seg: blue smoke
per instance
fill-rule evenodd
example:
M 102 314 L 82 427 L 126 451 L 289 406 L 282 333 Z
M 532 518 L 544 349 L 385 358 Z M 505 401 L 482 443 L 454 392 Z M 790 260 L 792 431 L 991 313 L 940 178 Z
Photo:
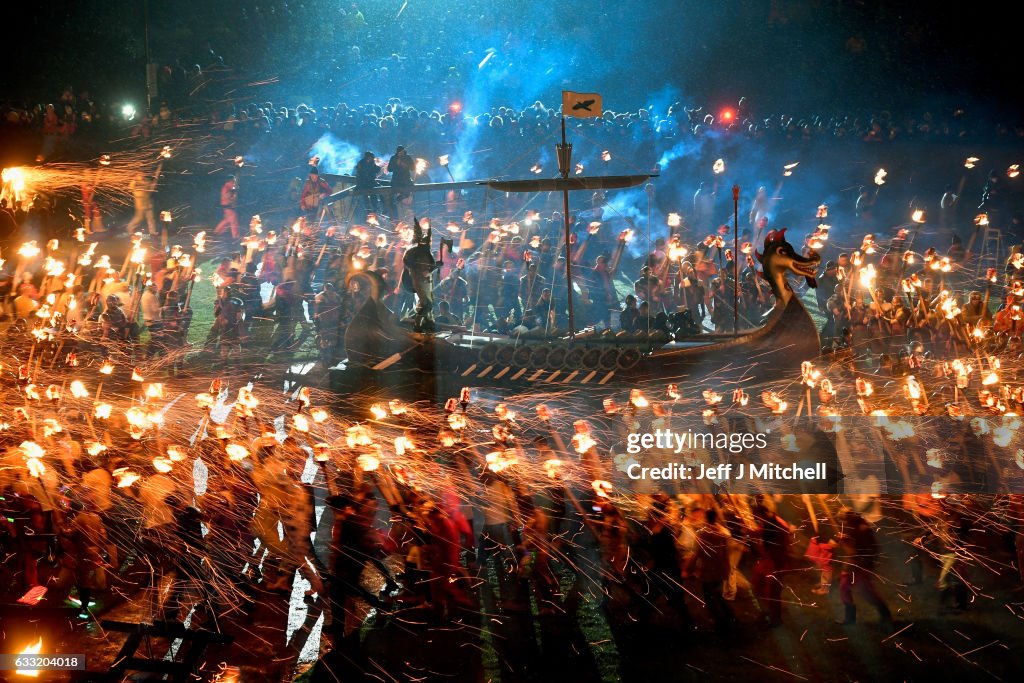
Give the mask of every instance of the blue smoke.
M 642 256 L 653 247 L 654 241 L 660 237 L 668 237 L 669 231 L 665 218 L 655 205 L 650 207 L 650 223 L 648 223 L 648 196 L 644 187 L 611 193 L 607 196 L 605 216 L 631 220 L 636 227 L 636 232 L 631 242 L 627 243 L 627 252 L 634 258 Z
M 325 133 L 312 146 L 309 153 L 310 157 L 316 156 L 320 158 L 319 169 L 322 173 L 336 174 L 351 174 L 361 155 L 360 150 L 351 143 L 340 140 L 331 133 Z

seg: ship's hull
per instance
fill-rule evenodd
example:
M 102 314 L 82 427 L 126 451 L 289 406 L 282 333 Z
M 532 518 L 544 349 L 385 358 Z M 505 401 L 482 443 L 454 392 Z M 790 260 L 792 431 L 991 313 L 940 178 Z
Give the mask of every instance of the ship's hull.
M 380 317 L 375 313 L 362 319 L 352 338 L 347 338 L 350 358 L 359 359 L 331 372 L 331 387 L 340 392 L 368 390 L 408 400 L 443 399 L 456 394 L 461 386 L 489 387 L 499 391 L 522 393 L 582 390 L 604 395 L 608 391 L 647 386 L 654 383 L 685 382 L 715 383 L 756 382 L 790 379 L 803 361 L 815 358 L 821 350 L 818 333 L 808 313 L 794 295 L 785 307 L 774 310 L 763 327 L 732 337 L 721 335 L 694 338 L 652 347 L 651 341 L 616 337 L 569 340 L 522 339 L 473 336 L 451 337 L 453 341 L 433 335 L 398 334 L 395 329 L 373 329 Z

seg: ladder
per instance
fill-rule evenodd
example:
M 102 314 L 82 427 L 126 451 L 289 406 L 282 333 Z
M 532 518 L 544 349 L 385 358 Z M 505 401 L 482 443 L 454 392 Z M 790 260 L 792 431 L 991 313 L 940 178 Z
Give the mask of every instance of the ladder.
M 982 277 L 986 269 L 990 267 L 1000 269 L 1002 265 L 1003 250 L 1002 239 L 1002 234 L 1000 230 L 989 225 L 982 227 L 981 236 L 981 244 L 977 263 L 975 277 Z

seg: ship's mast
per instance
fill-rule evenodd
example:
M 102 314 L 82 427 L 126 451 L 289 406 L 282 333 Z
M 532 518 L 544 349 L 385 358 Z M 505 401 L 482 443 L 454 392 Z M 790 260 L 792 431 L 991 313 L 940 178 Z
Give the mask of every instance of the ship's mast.
M 568 186 L 563 186 L 562 192 L 563 200 L 563 212 L 565 248 L 566 254 L 565 260 L 567 293 L 568 327 L 570 341 L 574 340 L 575 327 L 574 322 L 571 233 L 569 210 L 569 191 Z M 569 170 L 571 166 L 572 144 L 566 142 L 565 117 L 561 116 L 561 143 L 556 145 L 556 151 L 560 174 L 563 180 L 567 180 L 569 176 Z

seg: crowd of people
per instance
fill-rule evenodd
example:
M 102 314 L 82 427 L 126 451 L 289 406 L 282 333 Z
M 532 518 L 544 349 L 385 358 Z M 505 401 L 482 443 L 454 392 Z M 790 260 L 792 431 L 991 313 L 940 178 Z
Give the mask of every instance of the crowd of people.
M 53 102 L 3 104 L 0 108 L 0 127 L 41 133 L 45 142 L 40 156 L 46 160 L 66 158 L 63 143 L 81 131 L 107 136 L 117 130 L 127 130 L 132 136 L 146 139 L 177 126 L 225 138 L 260 155 L 282 150 L 291 156 L 302 153 L 325 134 L 380 153 L 404 142 L 415 141 L 415 155 L 432 161 L 441 155 L 454 152 L 473 153 L 473 169 L 482 177 L 501 171 L 511 148 L 521 152 L 549 139 L 558 129 L 560 108 L 538 100 L 526 107 L 492 104 L 484 111 L 464 111 L 459 93 L 453 92 L 446 106 L 430 106 L 391 97 L 385 104 L 342 102 L 328 104 L 302 103 L 292 106 L 267 101 L 178 107 L 173 98 L 155 100 L 148 114 L 141 103 L 96 103 L 88 91 L 67 86 Z M 602 117 L 570 121 L 584 144 L 600 151 L 615 147 L 637 168 L 647 169 L 664 160 L 664 152 L 675 143 L 697 143 L 715 136 L 796 143 L 834 139 L 866 142 L 981 143 L 1014 141 L 1024 135 L 1024 127 L 1010 123 L 992 123 L 979 114 L 956 109 L 910 113 L 872 112 L 771 113 L 758 111 L 745 97 L 715 110 L 708 105 L 674 101 L 662 106 L 644 106 L 632 111 L 604 110 Z M 470 137 L 475 149 L 467 149 L 459 141 Z
M 763 186 L 756 194 L 737 237 L 727 225 L 714 229 L 703 184 L 693 198 L 692 210 L 670 216 L 669 234 L 645 245 L 634 219 L 611 210 L 604 192 L 595 192 L 570 218 L 573 243 L 566 249 L 562 214 L 546 202 L 508 194 L 493 207 L 508 218 L 477 218 L 459 197 L 450 194 L 442 205 L 433 205 L 435 230 L 453 241 L 439 262 L 431 285 L 438 323 L 450 329 L 532 336 L 559 336 L 568 328 L 567 254 L 573 268 L 573 307 L 575 331 L 606 330 L 662 341 L 710 332 L 755 328 L 775 303 L 770 288 L 759 278 L 755 250 L 766 233 L 773 200 Z M 315 331 L 325 368 L 345 358 L 339 341 L 361 300 L 346 284 L 353 271 L 375 271 L 384 283 L 384 302 L 402 318 L 417 309 L 414 288 L 403 282 L 406 252 L 418 243 L 413 228 L 415 170 L 412 157 L 400 146 L 386 163 L 367 152 L 355 167 L 353 193 L 343 201 L 330 201 L 334 189 L 311 165 L 305 182 L 292 184 L 294 222 L 266 232 L 259 215 L 239 214 L 240 174 L 224 180 L 219 199 L 224 218 L 210 233 L 218 260 L 215 273 L 216 305 L 206 346 L 228 358 L 250 339 L 268 341 L 271 352 L 296 348 Z M 867 233 L 858 250 L 831 247 L 826 207 L 817 227 L 803 235 L 803 249 L 822 253 L 827 259 L 808 307 L 825 320 L 820 332 L 825 349 L 851 348 L 889 363 L 913 348 L 954 354 L 979 343 L 999 350 L 1019 345 L 1020 247 L 1004 255 L 988 250 L 984 269 L 977 254 L 989 228 L 943 215 L 936 241 L 949 243 L 948 249 L 913 249 L 919 228 L 900 226 L 887 233 Z M 127 227 L 137 243 L 146 237 L 149 286 L 144 293 L 125 280 L 126 270 L 110 273 L 99 287 L 80 281 L 68 292 L 89 302 L 85 309 L 56 311 L 73 318 L 80 329 L 87 316 L 105 314 L 113 295 L 135 316 L 120 327 L 153 332 L 149 344 L 159 341 L 161 309 L 172 290 L 177 302 L 186 302 L 196 259 L 205 257 L 168 243 L 189 239 L 167 221 L 156 221 L 159 173 L 138 172 L 131 181 L 135 212 Z M 10 244 L 20 234 L 46 241 L 61 235 L 52 205 L 38 195 L 28 211 L 20 200 L 11 208 L 5 196 L 0 214 Z M 9 302 L 13 319 L 23 318 L 59 287 L 42 287 L 45 273 L 19 272 Z M 107 230 L 92 187 L 83 184 L 79 236 L 107 240 L 119 230 Z M 1016 234 L 1013 204 L 996 200 L 1000 179 L 992 175 L 979 209 L 988 220 L 1008 221 L 1006 237 Z M 858 201 L 858 225 L 866 230 L 878 227 L 868 207 Z M 169 310 L 175 341 L 183 327 Z M 152 287 L 158 295 L 153 303 L 146 295 Z M 870 285 L 863 277 L 870 260 Z M 387 172 L 390 186 L 378 184 Z
M 1016 539 L 1017 568 L 1024 557 L 1019 496 L 997 497 L 911 495 L 885 512 L 901 535 L 906 576 L 880 575 L 881 543 L 871 522 L 853 508 L 837 508 L 831 496 L 804 496 L 808 510 L 784 496 L 700 493 L 624 495 L 606 481 L 610 464 L 596 441 L 574 443 L 580 464 L 573 464 L 545 406 L 537 407 L 540 423 L 517 417 L 505 403 L 490 409 L 467 392 L 446 412 L 416 410 L 397 400 L 369 407 L 379 422 L 374 427 L 355 416 L 333 416 L 312 405 L 309 390 L 298 392 L 298 412 L 283 428 L 270 418 L 290 404 L 262 406 L 247 384 L 234 388 L 219 378 L 195 398 L 202 414 L 196 431 L 194 409 L 182 408 L 157 419 L 164 398 L 177 384 L 145 384 L 139 367 L 109 373 L 110 384 L 140 382 L 142 399 L 112 408 L 97 396 L 53 397 L 36 406 L 32 373 L 18 383 L 29 404 L 4 432 L 0 490 L 5 494 L 0 539 L 7 552 L 0 568 L 2 590 L 13 598 L 45 586 L 48 605 L 71 599 L 85 619 L 126 594 L 149 601 L 149 618 L 178 619 L 220 631 L 262 609 L 263 619 L 284 619 L 296 571 L 303 577 L 306 601 L 332 615 L 327 627 L 337 650 L 358 661 L 361 604 L 385 613 L 423 608 L 431 624 L 461 622 L 480 608 L 479 582 L 493 582 L 503 614 L 525 614 L 534 600 L 540 618 L 564 612 L 571 600 L 563 587 L 567 578 L 604 594 L 604 614 L 615 629 L 666 618 L 685 634 L 704 624 L 726 639 L 740 626 L 735 604 L 770 628 L 783 625 L 793 589 L 824 596 L 836 589 L 844 610 L 837 622 L 856 625 L 858 597 L 876 610 L 881 623 L 893 628 L 891 583 L 918 585 L 929 575 L 950 607 L 965 611 L 980 592 L 973 569 L 987 537 Z M 813 581 L 792 578 L 796 567 L 813 571 Z M 232 418 L 211 408 L 220 403 L 235 413 Z M 69 365 L 67 378 L 85 377 Z M 488 426 L 486 442 L 473 435 Z
M 816 594 L 838 588 L 845 624 L 857 623 L 855 591 L 890 625 L 893 597 L 875 573 L 881 554 L 872 524 L 856 511 L 822 506 L 832 531 L 808 532 L 809 519 L 767 495 L 611 496 L 604 484 L 611 475 L 596 443 L 582 449 L 579 480 L 560 477 L 557 462 L 574 458 L 553 433 L 523 446 L 514 420 L 485 417 L 463 407 L 430 414 L 431 424 L 394 434 L 394 456 L 383 460 L 380 442 L 356 416 L 346 430 L 314 438 L 308 419 L 287 430 L 252 415 L 252 396 L 246 388 L 232 407 L 242 419 L 213 420 L 211 411 L 193 441 L 181 429 L 160 428 L 161 418 L 100 409 L 100 396 L 73 409 L 50 397 L 5 431 L 0 493 L 11 493 L 0 535 L 9 552 L 0 569 L 11 596 L 44 585 L 56 599 L 73 597 L 88 617 L 92 603 L 119 591 L 159 587 L 164 576 L 175 576 L 177 588 L 153 607 L 153 615 L 182 619 L 198 604 L 196 622 L 217 629 L 266 603 L 285 609 L 298 571 L 309 603 L 326 606 L 338 651 L 358 652 L 359 604 L 387 611 L 422 606 L 435 620 L 452 620 L 479 608 L 479 578 L 494 580 L 503 611 L 521 614 L 533 600 L 542 616 L 565 609 L 564 578 L 600 584 L 609 621 L 618 626 L 665 612 L 685 630 L 705 621 L 726 638 L 737 626 L 738 598 L 771 627 L 785 621 L 788 574 L 797 563 L 820 571 Z M 401 318 L 422 314 L 422 302 L 403 278 L 407 255 L 430 230 L 453 239 L 433 277 L 434 323 L 450 330 L 559 338 L 568 330 L 567 258 L 573 263 L 574 325 L 655 343 L 732 329 L 737 300 L 742 328 L 755 328 L 774 304 L 770 288 L 758 279 L 756 254 L 769 227 L 773 199 L 765 188 L 744 211 L 739 236 L 715 225 L 701 188 L 664 236 L 646 244 L 634 221 L 607 209 L 608 197 L 596 192 L 569 217 L 575 239 L 566 245 L 561 208 L 509 195 L 492 206 L 500 218 L 475 215 L 453 195 L 431 220 L 416 214 L 414 161 L 403 147 L 409 135 L 459 119 L 409 113 L 393 102 L 395 154 L 385 162 L 369 151 L 352 170 L 357 191 L 346 201 L 331 201 L 332 188 L 314 165 L 294 190 L 289 218 L 273 226 L 238 207 L 246 185 L 239 172 L 223 181 L 218 198 L 224 219 L 208 232 L 180 233 L 161 214 L 158 174 L 140 170 L 133 192 L 135 213 L 121 238 L 120 216 L 108 210 L 101 243 L 95 205 L 84 202 L 80 234 L 59 241 L 47 205 L 3 205 L 0 215 L 9 242 L 5 302 L 11 348 L 32 349 L 10 389 L 28 400 L 76 378 L 77 356 L 170 382 L 257 360 L 292 361 L 314 343 L 322 371 L 345 359 L 343 335 L 366 293 L 348 284 L 356 271 L 374 271 L 385 284 L 384 301 Z M 814 295 L 795 283 L 807 305 L 821 316 L 824 350 L 843 359 L 851 376 L 870 371 L 898 378 L 978 353 L 1014 358 L 1020 353 L 1024 264 L 1019 248 L 981 264 L 982 226 L 956 220 L 942 226 L 949 250 L 914 250 L 915 227 L 879 228 L 865 199 L 856 216 L 868 234 L 856 251 L 830 246 L 826 210 L 801 245 L 826 257 Z M 929 563 L 953 606 L 966 610 L 972 594 L 967 547 L 988 530 L 973 498 L 924 496 L 909 503 L 909 582 L 920 582 Z M 1018 569 L 1024 554 L 1017 497 L 999 498 L 1005 514 L 990 528 L 1014 539 Z M 1013 208 L 995 200 L 998 176 L 986 189 L 987 215 L 1007 226 Z M 614 135 L 628 135 L 630 127 L 658 128 L 640 113 L 615 123 Z M 526 111 L 534 126 L 554 126 L 555 113 L 538 106 Z M 98 253 L 120 239 L 127 247 L 122 267 Z M 217 379 L 198 404 L 206 411 L 227 392 Z M 522 118 L 498 109 L 486 125 L 492 132 Z M 467 422 L 489 426 L 487 443 L 468 443 Z M 356 111 L 343 113 L 342 125 L 381 127 Z M 300 111 L 293 130 L 317 125 L 318 113 Z M 39 239 L 31 256 L 16 243 L 28 235 Z M 199 306 L 210 329 L 189 330 Z M 398 403 L 377 409 L 401 421 Z M 216 295 L 196 299 L 208 281 Z M 581 558 L 596 552 L 597 572 Z M 806 564 L 795 549 L 807 542 Z

